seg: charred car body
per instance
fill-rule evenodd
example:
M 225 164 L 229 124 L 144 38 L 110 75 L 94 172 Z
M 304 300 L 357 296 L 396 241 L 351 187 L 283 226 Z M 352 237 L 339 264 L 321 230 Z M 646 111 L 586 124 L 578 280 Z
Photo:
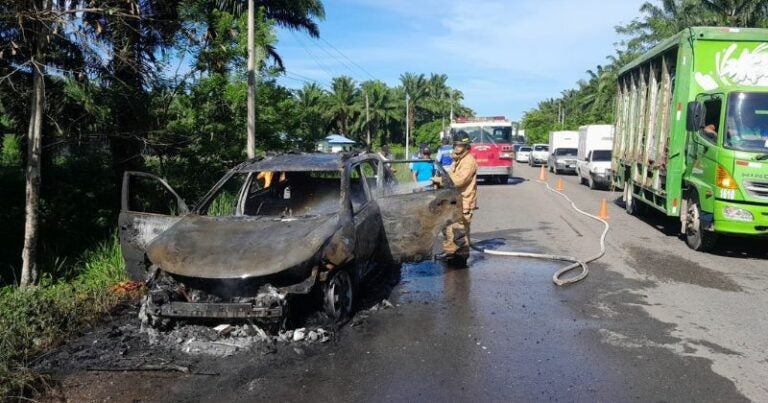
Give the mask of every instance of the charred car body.
M 232 169 L 190 210 L 164 180 L 149 174 L 128 171 L 124 176 L 122 208 L 119 220 L 121 242 L 129 274 L 132 278 L 146 281 L 149 291 L 142 307 L 142 317 L 153 325 L 172 319 L 236 319 L 278 323 L 285 317 L 292 296 L 317 292 L 326 312 L 335 320 L 343 320 L 351 311 L 356 285 L 365 277 L 389 264 L 430 258 L 438 232 L 461 216 L 459 197 L 439 163 L 434 169 L 445 178 L 443 188 L 404 189 L 396 183 L 389 165 L 373 154 L 284 154 L 245 162 Z M 141 197 L 142 190 L 150 195 L 164 194 L 170 196 L 158 202 Z M 148 183 L 156 188 L 145 188 Z

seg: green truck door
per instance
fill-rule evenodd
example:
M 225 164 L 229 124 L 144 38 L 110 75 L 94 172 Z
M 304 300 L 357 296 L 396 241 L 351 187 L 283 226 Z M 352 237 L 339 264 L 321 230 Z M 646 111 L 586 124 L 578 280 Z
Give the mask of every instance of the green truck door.
M 714 186 L 716 177 L 718 162 L 718 133 L 722 133 L 722 124 L 721 120 L 723 103 L 723 98 L 721 94 L 708 95 L 702 94 L 695 99 L 704 105 L 706 110 L 704 122 L 705 127 L 697 131 L 688 134 L 689 138 L 687 150 L 687 159 L 686 164 L 689 182 L 696 187 L 703 213 L 712 213 L 714 208 L 714 197 L 716 197 Z

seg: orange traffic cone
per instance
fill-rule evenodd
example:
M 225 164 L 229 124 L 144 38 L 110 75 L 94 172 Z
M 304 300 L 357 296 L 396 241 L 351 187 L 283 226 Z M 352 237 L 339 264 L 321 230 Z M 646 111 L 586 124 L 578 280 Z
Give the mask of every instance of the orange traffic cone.
M 603 197 L 601 204 L 598 217 L 601 219 L 606 220 L 609 218 L 607 204 L 607 200 Z
M 558 181 L 556 187 L 556 191 L 561 192 L 564 190 L 564 184 L 562 179 L 558 179 Z
M 540 181 L 546 181 L 546 171 L 544 166 L 542 165 L 540 169 L 540 173 L 539 178 Z

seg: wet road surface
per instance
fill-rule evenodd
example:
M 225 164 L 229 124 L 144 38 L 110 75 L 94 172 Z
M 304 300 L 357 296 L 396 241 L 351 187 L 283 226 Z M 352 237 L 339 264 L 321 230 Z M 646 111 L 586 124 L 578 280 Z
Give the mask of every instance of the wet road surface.
M 282 346 L 278 352 L 245 354 L 194 362 L 201 371 L 215 375 L 65 372 L 63 397 L 119 401 L 249 401 L 266 400 L 361 401 L 532 401 L 544 400 L 591 401 L 661 400 L 670 401 L 717 401 L 766 400 L 768 396 L 763 381 L 768 375 L 768 317 L 762 312 L 767 303 L 768 262 L 764 246 L 730 243 L 715 255 L 692 253 L 674 234 L 674 224 L 655 216 L 640 219 L 624 215 L 616 201 L 617 193 L 590 191 L 566 176 L 566 193 L 587 210 L 596 213 L 601 197 L 610 199 L 611 230 L 606 258 L 590 266 L 591 275 L 581 283 L 563 288 L 552 285 L 551 275 L 561 264 L 552 262 L 492 257 L 473 252 L 469 269 L 452 268 L 431 261 L 401 268 L 401 281 L 388 298 L 396 307 L 376 312 L 355 325 L 342 328 L 335 343 L 302 347 Z M 565 202 L 533 180 L 539 170 L 517 167 L 518 178 L 503 186 L 482 186 L 473 232 L 489 248 L 590 256 L 597 251 L 601 225 L 573 214 Z

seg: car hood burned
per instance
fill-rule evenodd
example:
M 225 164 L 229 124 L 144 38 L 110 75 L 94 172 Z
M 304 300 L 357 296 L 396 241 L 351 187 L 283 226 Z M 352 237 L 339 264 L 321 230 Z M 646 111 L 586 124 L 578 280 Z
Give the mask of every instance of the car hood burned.
M 186 277 L 209 279 L 243 279 L 270 275 L 311 262 L 328 240 L 338 230 L 338 214 L 280 219 L 276 217 L 214 217 L 194 215 L 186 216 L 159 236 L 148 246 L 147 255 L 152 263 L 169 273 Z

